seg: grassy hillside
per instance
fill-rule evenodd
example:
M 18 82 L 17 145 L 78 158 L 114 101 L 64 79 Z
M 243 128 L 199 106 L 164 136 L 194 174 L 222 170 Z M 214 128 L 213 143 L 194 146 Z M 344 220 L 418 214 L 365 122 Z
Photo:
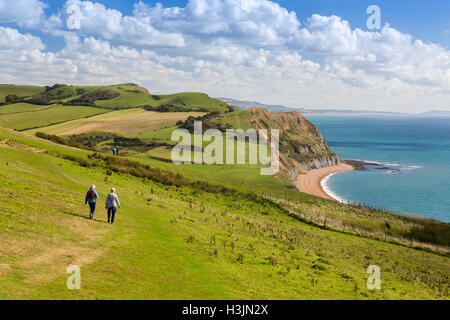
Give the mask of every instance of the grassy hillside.
M 123 119 L 119 119 L 122 127 L 127 121 L 131 122 L 138 121 L 142 129 L 130 134 L 141 134 L 175 125 L 179 121 L 185 121 L 189 115 L 196 117 L 208 112 L 216 112 L 224 114 L 234 109 L 225 103 L 201 93 L 184 93 L 165 95 L 152 95 L 145 89 L 133 84 L 124 84 L 109 86 L 70 86 L 58 84 L 51 87 L 43 87 L 0 85 L 0 125 L 9 128 L 20 130 L 39 128 L 88 117 L 110 111 L 132 109 L 132 112 L 116 113 L 98 120 L 112 121 L 113 117 L 124 115 Z M 67 127 L 86 126 L 88 131 L 93 122 L 98 123 L 97 119 L 86 123 L 76 122 L 67 125 Z M 60 127 L 64 130 L 65 126 L 59 126 L 48 130 L 53 133 L 60 133 Z M 13 101 L 7 104 L 5 102 L 5 96 L 14 96 Z M 148 120 L 152 125 L 143 124 Z M 157 116 L 153 112 L 158 112 L 162 114 Z M 85 131 L 82 127 L 79 131 Z M 151 131 L 146 131 L 147 127 Z
M 26 103 L 16 103 L 14 104 L 7 105 L 3 106 L 0 106 L 0 116 L 7 115 L 17 114 L 37 111 L 51 108 L 51 106 L 46 106 L 34 105 Z
M 123 173 L 108 172 L 103 163 L 88 158 L 89 152 L 54 144 L 50 142 L 0 128 L 0 231 L 2 235 L 0 255 L 0 298 L 83 299 L 319 299 L 448 299 L 449 258 L 423 251 L 319 228 L 300 221 L 269 201 L 240 192 L 215 192 L 209 188 L 200 188 L 192 184 L 181 187 L 165 185 Z M 87 219 L 87 208 L 82 205 L 86 189 L 92 183 L 96 184 L 103 202 L 110 186 L 116 187 L 123 206 L 114 225 L 106 225 L 105 214 L 100 205 L 95 222 Z M 69 264 L 80 264 L 82 275 L 82 290 L 70 291 L 65 288 L 66 269 Z M 382 290 L 372 292 L 366 288 L 366 268 L 374 263 L 382 269 Z M 86 162 L 78 162 L 60 157 L 78 157 Z
M 71 86 L 60 84 L 49 87 L 16 86 L 10 85 L 0 85 L 0 102 L 4 104 L 6 95 L 17 95 L 15 103 L 22 102 L 38 105 L 63 104 L 85 106 L 99 107 L 116 110 L 121 109 L 144 107 L 158 111 L 165 112 L 176 111 L 189 111 L 210 112 L 215 111 L 224 112 L 232 110 L 232 107 L 221 101 L 211 98 L 207 95 L 202 93 L 181 93 L 165 95 L 151 95 L 146 89 L 134 84 L 124 84 L 109 86 Z
M 83 106 L 69 106 L 55 105 L 48 107 L 42 107 L 38 106 L 37 109 L 27 113 L 19 112 L 11 114 L 0 114 L 0 126 L 2 126 L 18 130 L 22 130 L 46 126 L 57 123 L 60 123 L 76 119 L 84 118 L 107 112 L 108 110 Z M 0 107 L 0 109 L 9 107 L 11 106 L 6 106 L 4 107 Z
M 5 97 L 8 95 L 16 95 L 20 97 L 25 97 L 32 96 L 44 91 L 45 87 L 34 86 L 18 85 L 0 85 L 0 103 L 6 102 L 5 101 Z

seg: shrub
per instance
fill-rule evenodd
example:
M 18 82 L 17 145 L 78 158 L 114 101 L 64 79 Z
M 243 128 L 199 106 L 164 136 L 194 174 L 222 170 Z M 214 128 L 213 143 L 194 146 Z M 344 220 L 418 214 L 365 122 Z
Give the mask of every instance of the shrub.
M 6 105 L 7 104 L 12 104 L 19 103 L 24 101 L 24 99 L 23 97 L 19 97 L 16 95 L 7 95 L 5 98 Z
M 101 132 L 97 133 L 87 133 L 72 135 L 69 138 L 69 140 L 78 143 L 80 146 L 85 147 L 88 149 L 92 149 L 96 147 L 98 143 L 99 143 L 113 139 L 117 137 L 117 135 L 113 133 L 108 133 Z
M 48 85 L 46 88 L 46 92 L 47 92 L 57 89 L 68 86 L 64 84 L 56 84 L 50 87 Z
M 99 100 L 111 100 L 120 96 L 121 95 L 117 92 L 112 90 L 96 90 L 96 91 L 83 94 L 82 96 L 76 99 L 74 99 L 66 103 L 68 105 L 78 105 L 91 106 L 95 106 L 95 102 Z
M 81 148 L 86 147 L 77 142 L 54 135 L 47 134 L 42 132 L 37 132 L 35 135 L 36 137 L 54 142 L 60 144 L 69 146 L 77 148 Z
M 410 233 L 410 237 L 416 240 L 429 243 L 436 245 L 450 246 L 450 229 L 448 226 L 441 223 L 433 223 L 429 222 L 431 223 L 426 223 L 422 226 L 416 226 L 411 229 Z

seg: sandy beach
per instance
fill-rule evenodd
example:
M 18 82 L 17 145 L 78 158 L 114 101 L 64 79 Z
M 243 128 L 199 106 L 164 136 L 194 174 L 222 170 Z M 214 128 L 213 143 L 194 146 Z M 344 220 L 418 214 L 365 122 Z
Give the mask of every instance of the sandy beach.
M 321 181 L 325 178 L 331 174 L 342 172 L 351 171 L 353 170 L 353 167 L 347 164 L 343 164 L 336 166 L 326 167 L 309 171 L 306 175 L 299 175 L 297 182 L 297 188 L 302 192 L 328 199 L 332 200 L 336 200 L 327 194 L 323 189 L 321 185 Z

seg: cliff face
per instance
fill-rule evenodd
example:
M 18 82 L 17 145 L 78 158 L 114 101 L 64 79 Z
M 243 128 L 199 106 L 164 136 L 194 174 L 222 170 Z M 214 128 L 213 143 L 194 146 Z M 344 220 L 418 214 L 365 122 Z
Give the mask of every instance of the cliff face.
M 250 117 L 250 122 L 258 129 L 279 129 L 280 133 L 280 168 L 281 174 L 295 181 L 297 176 L 310 170 L 339 164 L 339 158 L 328 146 L 325 140 L 317 128 L 301 114 L 297 112 L 281 113 L 270 113 L 264 109 L 249 109 Z

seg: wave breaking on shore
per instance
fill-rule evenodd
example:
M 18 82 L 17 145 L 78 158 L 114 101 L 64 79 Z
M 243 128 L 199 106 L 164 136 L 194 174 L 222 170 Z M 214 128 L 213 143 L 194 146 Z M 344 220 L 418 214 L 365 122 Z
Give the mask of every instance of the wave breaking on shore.
M 343 203 L 347 202 L 347 200 L 339 196 L 331 190 L 330 186 L 328 185 L 329 181 L 330 178 L 338 173 L 339 172 L 335 172 L 328 175 L 321 180 L 320 184 L 324 192 L 337 201 Z

